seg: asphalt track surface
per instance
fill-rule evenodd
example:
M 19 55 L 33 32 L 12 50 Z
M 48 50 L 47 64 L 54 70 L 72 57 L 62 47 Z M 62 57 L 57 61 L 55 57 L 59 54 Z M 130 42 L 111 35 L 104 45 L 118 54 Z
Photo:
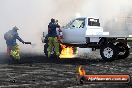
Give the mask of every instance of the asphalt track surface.
M 77 84 L 76 77 L 77 66 L 82 65 L 85 69 L 88 75 L 89 74 L 128 74 L 132 75 L 132 60 L 131 55 L 127 58 L 125 59 L 117 60 L 110 62 L 106 62 L 104 61 L 100 58 L 89 59 L 81 58 L 77 58 L 61 60 L 55 60 L 54 56 L 50 59 L 47 58 L 43 55 L 32 55 L 30 54 L 26 55 L 22 55 L 20 64 L 8 64 L 8 62 L 9 58 L 4 55 L 6 54 L 1 54 L 0 57 L 0 88 L 132 88 L 132 85 L 130 84 L 122 84 L 118 83 L 113 84 L 109 83 L 102 83 L 90 84 L 86 84 L 80 85 L 82 84 Z

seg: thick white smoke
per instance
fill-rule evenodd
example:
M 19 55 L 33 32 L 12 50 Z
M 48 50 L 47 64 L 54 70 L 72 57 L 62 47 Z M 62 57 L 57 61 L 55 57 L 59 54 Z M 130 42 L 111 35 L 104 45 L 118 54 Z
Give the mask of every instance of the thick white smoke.
M 111 31 L 109 32 L 116 33 L 112 31 L 119 31 L 123 30 L 124 32 L 128 32 L 126 29 L 130 31 L 131 27 L 130 28 L 132 20 L 128 19 L 126 21 L 126 17 L 131 17 L 132 15 L 131 11 L 132 3 L 131 5 L 132 1 L 130 0 L 99 0 L 1 0 L 0 3 L 0 41 L 1 39 L 0 46 L 0 52 L 5 52 L 6 50 L 6 46 L 5 42 L 3 38 L 4 33 L 9 30 L 14 26 L 16 25 L 19 29 L 20 27 L 19 33 L 20 37 L 21 37 L 26 41 L 30 41 L 36 44 L 36 46 L 31 47 L 33 46 L 24 45 L 20 44 L 22 51 L 27 52 L 43 52 L 43 45 L 41 42 L 42 31 L 47 32 L 47 26 L 49 22 L 52 17 L 58 19 L 60 24 L 63 25 L 69 21 L 71 19 L 75 17 L 76 13 L 80 13 L 81 17 L 82 16 L 99 17 L 102 25 L 106 31 Z

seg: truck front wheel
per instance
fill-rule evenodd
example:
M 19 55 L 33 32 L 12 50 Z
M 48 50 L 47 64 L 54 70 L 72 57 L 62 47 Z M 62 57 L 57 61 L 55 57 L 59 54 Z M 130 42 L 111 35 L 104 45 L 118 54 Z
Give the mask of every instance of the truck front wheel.
M 131 49 L 127 48 L 129 47 L 122 43 L 117 43 L 116 46 L 117 46 L 119 51 L 118 55 L 118 59 L 122 59 L 126 58 L 130 55 L 130 51 L 129 50 Z
M 111 61 L 115 59 L 117 56 L 118 52 L 117 51 L 117 47 L 115 45 L 111 44 L 105 44 L 107 45 L 102 45 L 100 49 L 100 54 L 103 60 L 107 61 Z

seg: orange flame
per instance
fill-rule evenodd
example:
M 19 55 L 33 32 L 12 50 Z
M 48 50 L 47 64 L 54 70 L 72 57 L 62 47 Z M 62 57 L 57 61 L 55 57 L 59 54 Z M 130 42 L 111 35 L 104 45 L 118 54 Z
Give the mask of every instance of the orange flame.
M 82 76 L 86 75 L 86 73 L 85 69 L 81 66 L 79 66 L 78 72 L 79 70 L 79 75 Z
M 74 47 L 68 47 L 70 46 L 66 47 L 66 46 L 61 44 L 62 51 L 61 52 L 60 56 L 58 57 L 63 58 L 73 58 L 74 56 L 73 51 L 74 53 L 73 48 Z

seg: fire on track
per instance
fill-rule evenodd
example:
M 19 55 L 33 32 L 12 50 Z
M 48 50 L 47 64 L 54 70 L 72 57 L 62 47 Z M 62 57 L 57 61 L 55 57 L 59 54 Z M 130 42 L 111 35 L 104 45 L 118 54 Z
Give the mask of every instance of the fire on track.
M 56 60 L 53 58 L 49 59 L 47 58 L 43 55 L 22 55 L 21 62 L 21 64 L 14 64 L 8 65 L 7 61 L 9 60 L 6 58 L 0 59 L 1 61 L 5 59 L 4 63 L 0 64 L 0 87 L 5 88 L 15 87 L 16 88 L 27 87 L 25 88 L 32 87 L 36 87 L 40 88 L 47 87 L 56 87 L 60 88 L 65 87 L 73 88 L 71 87 L 80 88 L 87 88 L 87 87 L 91 88 L 95 88 L 99 87 L 104 88 L 126 88 L 132 85 L 120 84 L 100 84 L 102 83 L 96 84 L 87 84 L 81 85 L 77 84 L 76 75 L 76 70 L 79 65 L 82 65 L 85 69 L 87 74 L 128 74 L 132 75 L 132 61 L 131 56 L 125 59 L 117 60 L 110 62 L 105 62 L 100 58 L 88 58 L 87 56 L 87 59 L 83 58 L 76 58 L 64 60 Z

